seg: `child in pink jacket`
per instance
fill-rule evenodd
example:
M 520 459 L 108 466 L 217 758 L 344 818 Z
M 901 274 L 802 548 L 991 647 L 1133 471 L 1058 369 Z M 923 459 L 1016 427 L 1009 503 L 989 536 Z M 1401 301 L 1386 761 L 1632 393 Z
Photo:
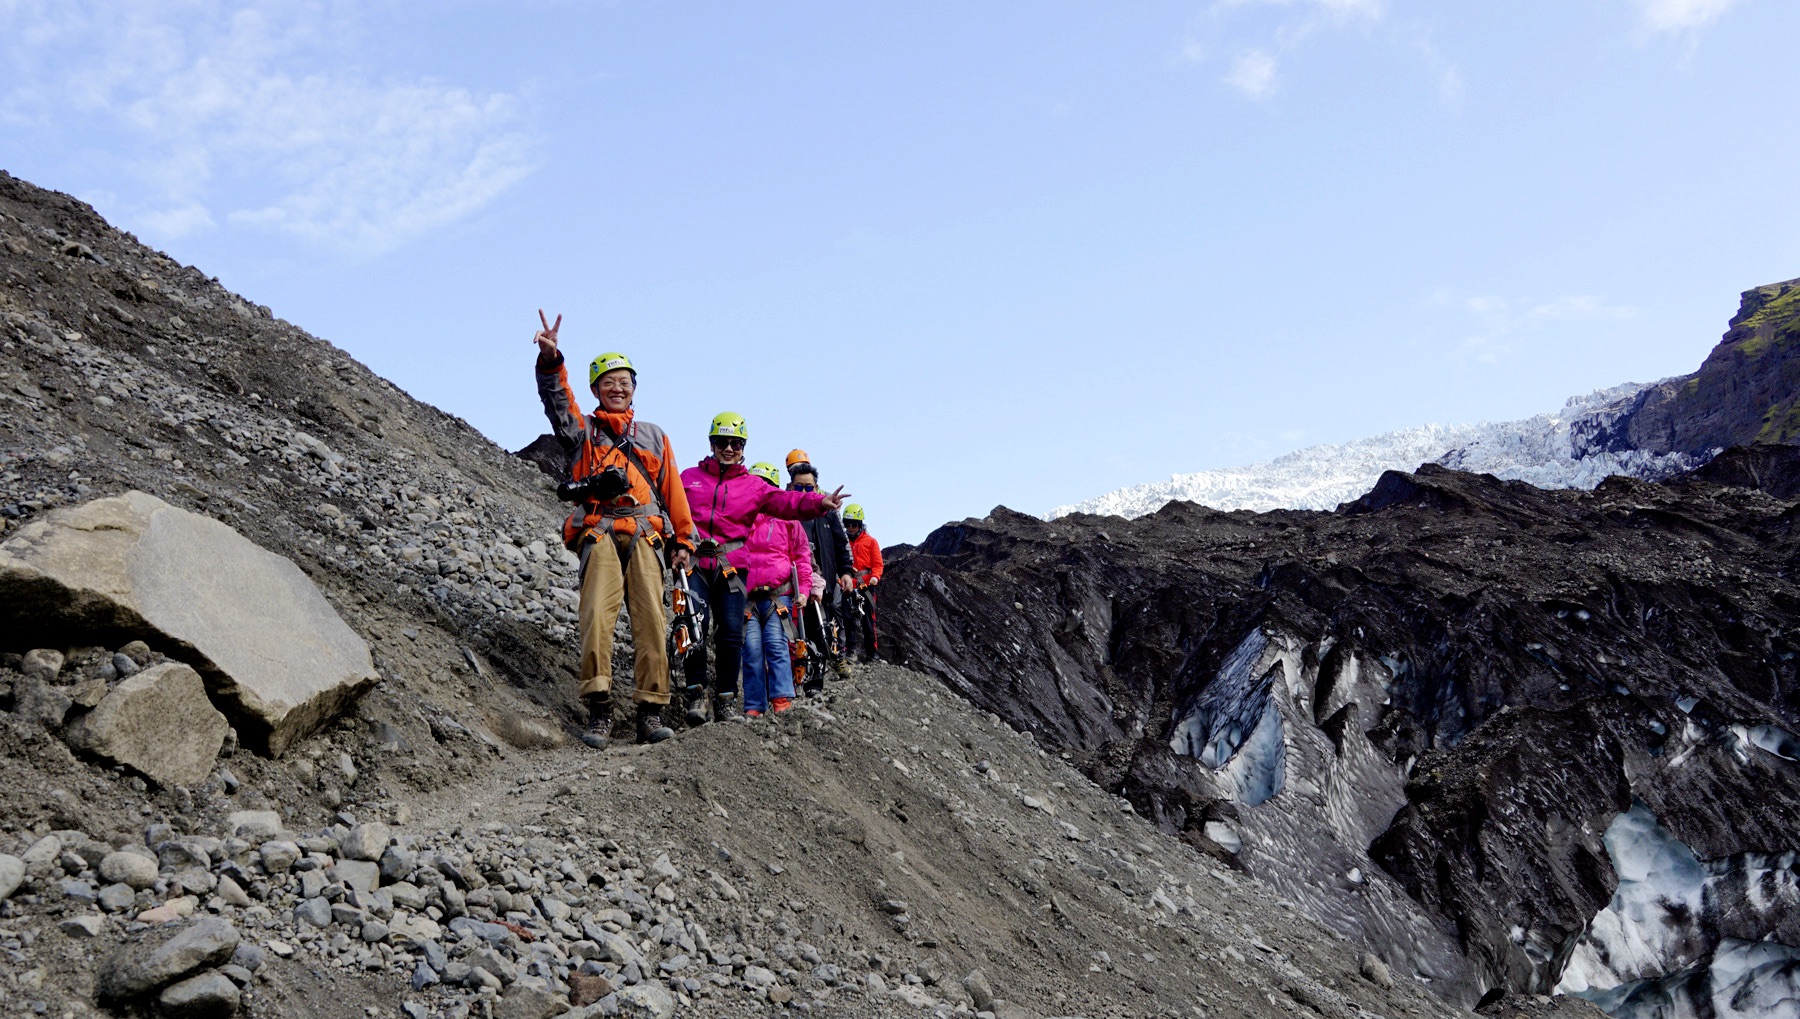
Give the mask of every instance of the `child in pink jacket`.
M 756 718 L 769 711 L 780 712 L 791 709 L 794 690 L 788 639 L 788 625 L 803 606 L 812 589 L 811 548 L 806 533 L 797 521 L 766 515 L 757 516 L 742 547 L 728 556 L 731 564 L 743 572 L 747 595 L 743 633 L 743 704 L 745 717 Z M 780 471 L 771 464 L 757 463 L 749 471 L 778 488 Z

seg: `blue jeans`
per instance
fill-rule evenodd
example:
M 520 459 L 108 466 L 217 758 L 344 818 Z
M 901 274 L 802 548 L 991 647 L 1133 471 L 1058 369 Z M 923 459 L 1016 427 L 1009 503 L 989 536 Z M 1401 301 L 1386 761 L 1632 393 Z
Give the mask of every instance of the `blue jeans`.
M 743 627 L 743 706 L 745 710 L 768 711 L 773 697 L 793 698 L 794 692 L 788 643 L 783 616 L 776 609 L 788 610 L 792 602 L 789 597 L 751 599 L 747 605 L 750 616 Z

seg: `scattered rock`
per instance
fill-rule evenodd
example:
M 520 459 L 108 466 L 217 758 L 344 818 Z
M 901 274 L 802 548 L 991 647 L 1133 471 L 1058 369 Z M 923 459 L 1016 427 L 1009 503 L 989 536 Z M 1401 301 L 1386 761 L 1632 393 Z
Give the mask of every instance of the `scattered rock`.
M 55 864 L 63 852 L 64 844 L 57 835 L 51 834 L 38 839 L 21 855 L 20 859 L 28 872 L 39 873 L 47 871 Z
M 624 988 L 617 993 L 619 1015 L 625 1019 L 669 1019 L 674 1013 L 675 1003 L 669 992 L 659 984 L 644 982 Z
M 282 816 L 275 810 L 243 810 L 233 812 L 228 815 L 226 828 L 236 837 L 257 842 L 273 839 L 283 831 Z
M 15 683 L 13 689 L 13 714 L 23 721 L 53 730 L 60 730 L 73 706 L 73 699 L 65 690 L 35 677 L 23 677 Z
M 110 883 L 123 884 L 133 890 L 141 890 L 151 887 L 158 877 L 158 865 L 156 860 L 137 852 L 117 851 L 107 854 L 101 861 L 98 871 L 101 878 Z
M 109 912 L 121 912 L 129 909 L 135 904 L 136 894 L 131 886 L 121 883 L 105 885 L 98 894 L 98 903 Z
M 56 683 L 65 661 L 64 653 L 56 650 L 40 648 L 28 651 L 23 657 L 19 670 L 27 677 L 45 683 Z
M 994 993 L 983 971 L 976 969 L 965 976 L 962 981 L 962 985 L 969 994 L 973 1005 L 978 1011 L 987 1009 L 994 1001 Z
M 205 966 L 222 964 L 230 959 L 240 941 L 239 931 L 227 920 L 208 916 L 167 935 L 154 935 L 144 941 L 122 946 L 104 966 L 98 979 L 97 992 L 102 999 L 127 998 L 154 990 Z
M 140 912 L 136 918 L 138 922 L 153 925 L 167 923 L 193 915 L 199 901 L 194 896 L 182 896 L 168 901 L 160 906 Z
M 359 861 L 379 861 L 391 841 L 392 835 L 387 825 L 378 823 L 358 824 L 350 830 L 349 835 L 341 842 L 341 853 L 345 859 Z
M 161 1008 L 168 1015 L 193 1019 L 211 1019 L 233 1015 L 240 1007 L 240 994 L 237 984 L 221 972 L 214 971 L 188 978 L 165 988 L 157 1000 Z
M 4 902 L 13 895 L 25 878 L 25 861 L 4 853 L 0 853 L 0 902 Z
M 1362 957 L 1360 963 L 1360 974 L 1371 983 L 1383 989 L 1391 989 L 1396 985 L 1389 966 L 1381 959 L 1370 953 L 1365 953 Z
M 595 1003 L 613 992 L 612 984 L 603 976 L 578 972 L 570 975 L 568 982 L 570 987 L 570 1003 L 576 1007 L 582 1007 Z
M 151 667 L 117 684 L 93 710 L 79 719 L 68 731 L 70 745 L 127 766 L 164 787 L 197 785 L 208 776 L 222 746 L 229 723 L 209 702 L 201 676 L 185 663 L 169 662 Z
M 272 874 L 288 872 L 301 856 L 301 850 L 295 842 L 283 840 L 273 840 L 262 844 L 258 850 L 264 869 Z
M 59 924 L 59 928 L 65 935 L 75 938 L 92 938 L 98 936 L 105 928 L 105 918 L 94 914 L 86 914 L 81 916 L 65 919 Z
M 519 981 L 508 988 L 496 1013 L 499 1019 L 549 1019 L 570 1010 L 569 1002 L 533 982 Z

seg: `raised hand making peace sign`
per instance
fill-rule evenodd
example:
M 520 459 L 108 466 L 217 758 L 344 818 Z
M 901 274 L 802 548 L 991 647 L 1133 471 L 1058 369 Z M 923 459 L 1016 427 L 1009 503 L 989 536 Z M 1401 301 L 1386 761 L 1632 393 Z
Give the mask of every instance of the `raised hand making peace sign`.
M 558 352 L 558 333 L 562 317 L 559 312 L 553 325 L 549 322 L 542 309 L 539 309 L 540 322 L 544 328 L 534 334 L 533 341 L 540 347 L 540 355 L 547 358 L 552 357 Z

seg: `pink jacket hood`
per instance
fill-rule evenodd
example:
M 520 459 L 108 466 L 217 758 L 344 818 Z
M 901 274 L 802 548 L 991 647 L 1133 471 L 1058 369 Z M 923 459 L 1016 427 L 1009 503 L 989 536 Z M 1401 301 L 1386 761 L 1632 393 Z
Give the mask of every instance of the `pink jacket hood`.
M 745 540 L 759 514 L 788 520 L 808 520 L 824 515 L 823 494 L 792 492 L 773 487 L 764 479 L 751 474 L 740 464 L 725 467 L 710 455 L 697 465 L 681 472 L 681 480 L 699 540 L 710 539 L 721 543 Z
M 752 591 L 762 586 L 780 590 L 798 575 L 798 589 L 790 588 L 785 592 L 791 596 L 810 593 L 812 584 L 811 549 L 805 532 L 798 522 L 764 515 L 758 518 L 751 528 L 745 546 L 729 555 L 730 562 L 744 572 L 746 588 Z

